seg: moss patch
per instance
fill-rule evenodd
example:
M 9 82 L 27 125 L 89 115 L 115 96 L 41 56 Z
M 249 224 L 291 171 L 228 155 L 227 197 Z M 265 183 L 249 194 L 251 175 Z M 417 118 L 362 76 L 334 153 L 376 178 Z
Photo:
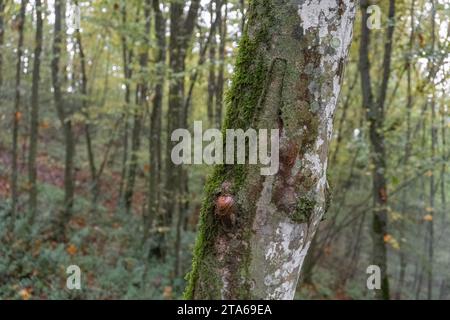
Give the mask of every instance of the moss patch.
M 294 213 L 291 218 L 294 222 L 299 223 L 308 223 L 313 213 L 316 206 L 316 201 L 308 198 L 307 197 L 303 197 L 297 202 L 297 207 Z

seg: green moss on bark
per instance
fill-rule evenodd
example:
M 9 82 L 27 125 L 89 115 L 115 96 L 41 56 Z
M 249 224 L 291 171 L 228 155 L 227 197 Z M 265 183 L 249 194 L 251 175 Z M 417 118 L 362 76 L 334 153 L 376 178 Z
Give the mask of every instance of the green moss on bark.
M 265 46 L 270 43 L 270 33 L 274 25 L 274 10 L 272 1 L 266 0 L 259 0 L 250 2 L 249 17 L 249 25 L 256 26 L 251 30 L 246 29 L 240 42 L 231 87 L 227 93 L 226 98 L 227 112 L 223 129 L 225 135 L 227 129 L 241 129 L 245 130 L 252 126 L 259 100 L 263 92 L 270 64 L 265 55 Z M 205 187 L 203 204 L 200 215 L 199 232 L 194 251 L 192 270 L 186 275 L 187 285 L 184 295 L 184 299 L 205 298 L 219 298 L 221 294 L 222 282 L 217 276 L 217 270 L 220 266 L 214 265 L 214 260 L 207 257 L 213 254 L 214 241 L 221 229 L 214 216 L 216 192 L 226 180 L 231 183 L 233 193 L 237 194 L 246 179 L 248 169 L 247 165 L 236 165 L 232 166 L 218 165 L 214 170 Z M 239 272 L 243 277 L 248 271 L 249 256 L 244 255 L 239 267 Z M 245 286 L 241 288 L 234 288 L 240 296 L 245 297 L 248 293 L 249 287 Z M 242 226 L 251 221 L 252 217 L 242 216 L 246 212 L 239 212 Z M 200 277 L 208 280 L 208 288 L 201 288 L 198 284 Z M 250 234 L 241 234 L 241 242 L 250 237 Z
M 316 201 L 312 199 L 310 199 L 306 197 L 302 197 L 298 202 L 297 207 L 292 217 L 292 220 L 297 223 L 307 223 L 311 220 L 310 219 L 314 212 L 314 210 L 316 206 Z

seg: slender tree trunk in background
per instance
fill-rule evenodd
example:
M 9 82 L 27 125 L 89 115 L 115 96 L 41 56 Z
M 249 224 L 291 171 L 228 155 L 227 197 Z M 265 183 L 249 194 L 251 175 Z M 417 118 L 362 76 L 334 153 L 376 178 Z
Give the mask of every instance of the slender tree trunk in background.
M 27 0 L 22 0 L 19 14 L 16 19 L 18 18 L 17 25 L 19 36 L 17 48 L 16 63 L 16 70 L 15 93 L 13 115 L 12 153 L 12 164 L 11 187 L 12 200 L 11 211 L 11 228 L 14 228 L 14 224 L 16 220 L 16 214 L 18 202 L 18 143 L 19 125 L 21 117 L 21 87 L 22 65 L 24 34 L 24 26 L 25 24 Z
M 65 238 L 66 225 L 72 215 L 74 196 L 74 167 L 75 141 L 72 130 L 72 122 L 69 114 L 65 108 L 61 86 L 60 64 L 62 49 L 65 48 L 65 43 L 61 40 L 64 39 L 62 24 L 64 9 L 64 0 L 55 0 L 54 9 L 55 13 L 54 34 L 54 38 L 52 51 L 51 70 L 54 98 L 54 102 L 59 119 L 64 132 L 65 152 L 64 187 L 64 207 L 58 220 L 57 237 L 61 240 Z
M 245 0 L 240 0 L 240 4 L 241 20 L 240 28 L 241 34 L 243 34 L 245 29 L 246 15 L 245 16 L 246 11 L 246 7 Z
M 317 250 L 318 246 L 318 238 L 317 233 L 312 239 L 308 253 L 305 257 L 302 269 L 301 277 L 299 280 L 300 285 L 313 285 L 313 271 L 317 261 L 316 261 L 314 253 Z
M 221 10 L 223 1 L 218 0 L 216 8 L 216 17 L 211 26 L 208 36 L 207 36 L 204 44 L 200 44 L 201 49 L 200 50 L 198 63 L 195 72 L 191 74 L 190 79 L 190 83 L 186 99 L 184 99 L 183 115 L 182 117 L 185 125 L 187 125 L 187 120 L 190 114 L 190 110 L 193 94 L 194 88 L 198 78 L 199 74 L 199 70 L 202 65 L 206 62 L 207 56 L 210 46 L 213 42 L 216 36 L 216 29 L 218 28 L 221 18 Z M 210 93 L 214 96 L 214 92 Z M 214 109 L 212 112 L 214 116 Z M 215 119 L 211 119 L 212 122 Z
M 88 107 L 89 107 L 88 98 L 88 81 L 86 67 L 86 59 L 84 51 L 80 29 L 75 29 L 75 38 L 80 60 L 81 76 L 81 84 L 82 104 L 83 112 L 86 118 L 84 126 L 84 131 L 86 143 L 86 150 L 88 158 L 90 174 L 91 176 L 91 183 L 90 188 L 92 196 L 92 210 L 96 211 L 95 210 L 98 193 L 98 185 L 96 164 L 95 157 L 92 144 L 92 140 L 90 124 L 90 117 Z M 74 4 L 78 6 L 78 2 L 76 0 Z
M 448 112 L 445 108 L 445 103 L 446 102 L 442 101 L 441 106 L 441 129 L 442 145 L 443 163 L 441 169 L 441 196 L 442 216 L 441 220 L 443 226 L 446 226 L 447 205 L 446 192 L 446 182 L 447 164 L 449 160 L 447 153 L 447 130 Z M 442 92 L 442 97 L 446 97 L 445 92 Z
M 342 111 L 342 115 L 338 123 L 337 130 L 336 147 L 331 157 L 331 159 L 330 164 L 335 165 L 336 165 L 337 159 L 338 154 L 339 156 L 340 147 L 343 139 L 344 123 L 346 122 L 347 118 L 347 113 L 351 103 L 352 94 L 355 87 L 357 83 L 358 77 L 358 73 L 356 72 L 353 80 L 348 90 L 347 94 L 343 103 Z
M 325 210 L 327 189 L 326 174 L 328 146 L 332 135 L 332 122 L 341 85 L 341 81 L 346 58 L 351 40 L 356 4 L 353 0 L 302 3 L 273 1 L 252 1 L 249 9 L 247 27 L 240 44 L 232 86 L 228 95 L 228 108 L 224 126 L 228 129 L 280 129 L 280 170 L 275 176 L 261 176 L 260 166 L 238 165 L 217 165 L 206 187 L 206 195 L 202 209 L 199 235 L 194 253 L 193 266 L 185 294 L 186 298 L 205 299 L 293 299 L 303 260 Z
M 434 171 L 432 171 L 430 175 L 430 193 L 429 204 L 432 218 L 426 222 L 427 226 L 427 235 L 428 239 L 427 244 L 428 244 L 427 253 L 427 299 L 431 301 L 433 294 L 432 292 L 433 288 L 433 266 L 434 244 L 434 231 L 435 195 L 436 191 L 434 175 Z M 431 157 L 433 160 L 436 156 L 437 134 L 435 94 L 433 93 L 432 101 L 431 106 L 431 125 L 430 123 L 431 131 Z
M 0 0 L 0 88 L 3 84 L 3 54 L 4 36 L 4 14 L 5 4 L 6 0 Z
M 226 42 L 227 40 L 227 17 L 228 13 L 227 2 L 226 0 L 223 3 L 225 12 L 222 18 L 220 14 L 219 27 L 220 40 L 219 49 L 219 65 L 216 85 L 215 89 L 215 93 L 216 103 L 215 112 L 216 128 L 220 129 L 222 125 L 223 103 L 223 97 L 225 81 L 224 77 L 225 69 Z
M 210 125 L 214 123 L 214 100 L 216 84 L 216 45 L 217 47 L 215 31 L 213 35 L 214 17 L 214 8 L 213 4 L 218 4 L 218 1 L 211 1 L 209 10 L 211 19 L 210 20 L 210 29 L 209 34 L 212 35 L 211 41 L 209 47 L 209 62 L 208 85 L 207 108 L 207 112 L 209 123 Z
M 125 192 L 125 208 L 126 214 L 130 212 L 132 204 L 135 183 L 138 165 L 138 154 L 141 144 L 141 134 L 144 110 L 147 104 L 148 84 L 147 85 L 148 65 L 148 52 L 150 45 L 151 8 L 151 0 L 146 0 L 144 6 L 145 27 L 144 32 L 143 46 L 140 50 L 139 58 L 140 72 L 139 78 L 140 78 L 137 88 L 137 104 L 140 108 L 134 111 L 134 121 L 131 140 L 131 156 Z
M 435 201 L 435 194 L 436 192 L 434 174 L 436 173 L 432 169 L 430 176 L 430 193 L 429 204 L 432 218 L 427 221 L 428 240 L 427 257 L 427 299 L 430 300 L 433 298 L 433 272 L 434 240 L 434 233 Z M 431 133 L 431 159 L 434 160 L 436 156 L 438 129 L 436 121 L 436 95 L 435 88 L 432 88 L 431 101 L 431 121 L 430 125 Z M 435 0 L 431 0 L 431 34 L 431 65 L 430 72 L 435 75 L 436 64 L 436 60 L 434 56 L 435 52 L 436 38 L 436 13 Z
M 406 140 L 405 145 L 403 166 L 405 171 L 404 179 L 406 181 L 410 155 L 412 151 L 411 134 L 411 117 L 413 105 L 412 78 L 412 61 L 415 32 L 415 20 L 414 16 L 415 0 L 412 0 L 410 10 L 410 28 L 411 28 L 409 40 L 409 51 L 406 59 L 407 85 L 406 123 Z M 406 256 L 403 246 L 401 246 L 399 252 L 400 267 L 399 276 L 395 298 L 399 301 L 402 296 L 402 292 L 405 278 L 407 265 Z M 399 229 L 400 239 L 405 239 L 405 221 L 408 214 L 407 197 L 408 193 L 405 189 L 402 195 L 402 212 L 404 216 L 400 221 Z
M 124 116 L 125 120 L 123 143 L 123 150 L 122 165 L 121 176 L 118 195 L 118 199 L 122 204 L 123 198 L 123 191 L 127 174 L 128 150 L 128 141 L 129 121 L 128 110 L 130 105 L 131 99 L 131 80 L 133 71 L 131 65 L 133 58 L 133 50 L 128 48 L 128 42 L 126 34 L 122 34 L 121 38 L 122 52 L 122 58 L 124 74 L 125 84 L 125 108 L 127 109 Z M 126 2 L 122 2 L 121 7 L 122 24 L 124 28 L 127 23 L 127 15 Z
M 38 141 L 39 108 L 39 93 L 40 71 L 41 58 L 43 35 L 43 20 L 42 13 L 43 9 L 41 0 L 36 0 L 35 4 L 36 18 L 36 31 L 35 44 L 33 68 L 32 83 L 31 108 L 30 127 L 30 142 L 28 158 L 28 168 L 29 190 L 29 207 L 30 225 L 32 225 L 37 213 L 37 195 L 38 193 L 36 180 L 37 176 L 36 160 Z
M 185 61 L 187 52 L 197 19 L 197 16 L 200 4 L 200 0 L 192 0 L 186 17 L 183 16 L 184 3 L 179 1 L 172 1 L 170 4 L 170 29 L 169 64 L 171 72 L 171 76 L 169 88 L 169 102 L 167 132 L 166 157 L 166 165 L 165 169 L 166 175 L 164 190 L 164 208 L 168 225 L 171 225 L 175 213 L 182 209 L 178 207 L 184 191 L 184 183 L 181 179 L 182 173 L 182 168 L 173 164 L 171 157 L 171 152 L 176 143 L 171 140 L 171 135 L 174 130 L 185 127 L 186 110 L 183 110 L 185 98 Z
M 180 187 L 178 196 L 177 211 L 175 249 L 175 257 L 174 274 L 176 278 L 181 274 L 181 236 L 189 208 L 188 193 L 189 195 L 188 182 L 188 175 L 186 169 L 183 167 L 179 167 L 180 172 L 179 175 L 179 185 Z M 208 50 L 216 34 L 216 30 L 220 22 L 221 12 L 223 1 L 219 0 L 216 3 L 216 10 L 214 22 L 212 24 L 207 38 L 201 50 L 199 58 L 198 67 L 202 66 L 206 60 Z M 193 94 L 193 90 L 199 73 L 198 69 L 190 76 L 190 84 L 187 96 L 183 100 L 184 105 L 181 111 L 181 127 L 185 128 L 189 127 L 187 123 L 190 112 L 190 108 Z
M 384 238 L 387 234 L 387 195 L 386 168 L 386 156 L 384 130 L 385 104 L 386 97 L 391 68 L 392 43 L 395 26 L 395 0 L 390 0 L 389 5 L 389 17 L 390 23 L 387 29 L 387 35 L 384 49 L 383 68 L 383 76 L 377 102 L 373 97 L 370 70 L 369 50 L 370 40 L 370 30 L 367 24 L 368 16 L 367 9 L 370 3 L 366 0 L 362 0 L 361 5 L 362 13 L 360 49 L 360 63 L 361 81 L 363 97 L 363 107 L 367 112 L 367 119 L 369 123 L 371 150 L 371 159 L 373 166 L 373 198 L 374 202 L 373 217 L 373 264 L 380 267 L 382 275 L 382 280 L 381 289 L 375 292 L 376 299 L 389 299 L 390 295 L 387 268 L 387 250 Z
M 182 31 L 183 3 L 175 1 L 170 3 L 170 35 L 169 56 L 170 78 L 169 86 L 167 131 L 166 136 L 167 141 L 166 148 L 166 159 L 165 173 L 166 177 L 164 189 L 164 208 L 166 216 L 167 226 L 170 226 L 177 207 L 180 186 L 179 185 L 180 168 L 175 166 L 171 159 L 171 152 L 175 144 L 171 140 L 171 135 L 173 131 L 181 127 L 181 109 L 183 104 L 184 94 L 184 75 L 180 75 L 184 72 L 184 59 L 182 56 L 181 47 Z
M 164 83 L 166 71 L 166 22 L 160 7 L 159 0 L 153 0 L 153 8 L 155 20 L 155 31 L 157 44 L 156 67 L 156 78 L 155 91 L 153 101 L 153 108 L 151 114 L 149 149 L 150 179 L 149 183 L 148 214 L 149 218 L 146 225 L 147 231 L 146 240 L 148 236 L 148 230 L 152 228 L 154 220 L 156 228 L 156 244 L 152 251 L 153 255 L 159 258 L 164 256 L 163 250 L 164 246 L 164 232 L 157 231 L 166 225 L 165 217 L 162 213 L 160 208 L 161 202 L 161 178 L 162 160 L 161 155 L 162 147 L 161 142 L 162 120 L 162 114 L 164 87 Z
M 415 287 L 412 288 L 415 290 L 415 299 L 417 300 L 421 297 L 422 285 L 424 276 L 425 264 L 425 259 L 423 256 L 427 249 L 427 231 L 421 222 L 423 219 L 423 212 L 426 212 L 425 207 L 419 209 L 417 215 L 418 226 L 417 230 L 418 238 L 421 238 L 423 234 L 424 243 L 423 252 L 417 254 L 417 258 L 415 276 Z M 425 150 L 426 146 L 427 136 L 426 116 L 420 121 L 421 125 L 420 127 L 421 135 L 421 150 Z M 426 184 L 425 177 L 421 175 L 419 184 L 420 196 L 420 203 L 425 205 L 425 200 Z M 428 108 L 428 102 L 427 105 L 425 109 Z

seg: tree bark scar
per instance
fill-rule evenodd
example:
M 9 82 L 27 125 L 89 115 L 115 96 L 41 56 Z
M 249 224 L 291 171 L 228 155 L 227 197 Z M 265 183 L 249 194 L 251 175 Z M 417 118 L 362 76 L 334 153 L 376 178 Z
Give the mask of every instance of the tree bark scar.
M 281 132 L 283 124 L 281 117 L 282 97 L 283 85 L 287 67 L 287 60 L 280 58 L 273 58 L 269 71 L 268 79 L 258 102 L 257 111 L 255 114 L 254 123 L 257 123 L 259 128 L 268 129 L 272 127 L 275 123 Z
M 289 216 L 296 211 L 298 201 L 297 196 L 299 188 L 308 177 L 300 170 L 293 170 L 298 164 L 297 162 L 315 142 L 315 132 L 317 132 L 318 121 L 312 112 L 310 106 L 314 99 L 311 94 L 308 85 L 315 76 L 314 72 L 320 65 L 320 56 L 316 51 L 316 47 L 306 48 L 302 51 L 303 63 L 306 69 L 310 68 L 310 70 L 302 72 L 299 79 L 297 98 L 299 105 L 289 107 L 300 109 L 293 114 L 301 115 L 298 120 L 298 125 L 303 131 L 299 139 L 281 139 L 280 144 L 280 168 L 275 183 L 272 199 L 278 210 Z M 283 127 L 281 127 L 280 132 L 281 138 L 285 136 Z M 279 118 L 279 122 L 283 123 L 281 112 Z
M 259 110 L 263 110 L 263 114 L 260 114 L 259 128 L 263 128 L 278 127 L 280 134 L 280 141 L 284 135 L 283 106 L 283 91 L 284 81 L 287 70 L 287 61 L 278 57 L 273 59 L 271 65 L 267 82 L 259 103 Z M 296 162 L 297 156 L 300 148 L 298 143 L 293 141 L 285 144 L 281 142 L 279 151 L 280 159 L 280 167 L 277 176 L 277 183 L 274 190 L 273 199 L 279 210 L 286 212 L 292 210 L 295 205 L 295 186 L 298 181 L 294 181 L 291 179 L 291 171 Z
M 341 18 L 342 17 L 346 9 L 346 6 L 343 0 L 339 0 L 338 2 L 339 4 L 338 10 L 338 14 Z

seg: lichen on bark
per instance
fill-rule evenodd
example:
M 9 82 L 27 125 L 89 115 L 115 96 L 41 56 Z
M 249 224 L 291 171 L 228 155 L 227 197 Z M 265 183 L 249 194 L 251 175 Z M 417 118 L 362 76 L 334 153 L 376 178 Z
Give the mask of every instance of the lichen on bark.
M 192 269 L 187 278 L 188 282 L 185 297 L 189 299 L 292 299 L 294 294 L 301 266 L 312 238 L 327 206 L 327 181 L 326 177 L 328 145 L 332 135 L 332 122 L 340 88 L 343 66 L 351 40 L 356 4 L 353 0 L 259 0 L 250 2 L 247 28 L 240 43 L 235 71 L 227 98 L 227 112 L 224 129 L 278 129 L 280 133 L 280 171 L 274 176 L 261 176 L 259 166 L 239 165 L 222 165 L 216 167 L 206 186 L 204 202 L 201 212 L 199 234 L 195 249 Z M 217 203 L 233 201 L 234 221 L 231 227 L 224 227 L 217 216 Z M 218 199 L 225 194 L 233 199 Z

